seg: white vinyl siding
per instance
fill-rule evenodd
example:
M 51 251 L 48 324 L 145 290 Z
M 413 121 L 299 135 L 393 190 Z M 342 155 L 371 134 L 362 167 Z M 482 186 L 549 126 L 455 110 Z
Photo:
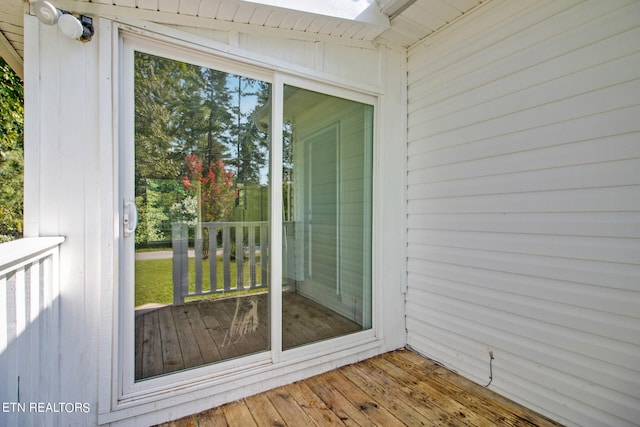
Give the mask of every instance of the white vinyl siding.
M 312 174 L 324 180 L 314 191 L 324 190 L 322 194 L 310 195 L 325 212 L 322 219 L 317 213 L 313 213 L 312 228 L 309 232 L 314 234 L 312 249 L 305 247 L 303 239 L 296 239 L 297 258 L 305 257 L 308 283 L 301 282 L 297 291 L 326 305 L 335 311 L 357 322 L 362 322 L 364 309 L 365 317 L 370 317 L 363 305 L 363 290 L 370 279 L 370 253 L 366 248 L 370 239 L 369 232 L 364 226 L 370 219 L 370 195 L 366 162 L 371 162 L 365 126 L 369 113 L 364 104 L 347 102 L 339 98 L 329 98 L 295 117 L 295 126 L 303 130 L 294 136 L 305 146 L 298 155 L 305 155 L 303 150 L 313 150 L 308 153 L 314 160 L 310 167 L 318 169 Z M 308 207 L 299 202 L 297 208 L 299 215 L 306 215 Z M 331 144 L 330 148 L 310 148 L 314 144 Z M 301 183 L 297 182 L 294 194 L 310 190 L 299 188 Z M 295 235 L 301 236 L 300 226 Z M 328 150 L 335 150 L 332 156 Z M 324 154 L 324 160 L 317 157 Z M 327 212 L 335 218 L 328 218 Z M 332 136 L 337 140 L 333 145 Z M 314 157 L 311 153 L 318 150 Z
M 409 346 L 485 386 L 489 381 L 489 350 L 495 355 L 491 388 L 568 425 L 635 425 L 640 416 L 640 1 L 506 1 L 494 0 L 460 21 L 408 50 L 408 286 L 406 312 Z

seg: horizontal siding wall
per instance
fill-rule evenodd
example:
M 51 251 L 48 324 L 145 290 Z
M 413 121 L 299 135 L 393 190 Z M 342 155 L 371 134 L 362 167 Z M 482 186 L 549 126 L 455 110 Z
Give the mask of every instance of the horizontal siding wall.
M 640 420 L 640 1 L 506 1 L 495 0 L 409 50 L 408 64 L 408 268 L 407 321 L 409 346 L 483 385 L 489 383 L 491 350 L 494 356 L 491 388 L 568 425 L 636 425 Z

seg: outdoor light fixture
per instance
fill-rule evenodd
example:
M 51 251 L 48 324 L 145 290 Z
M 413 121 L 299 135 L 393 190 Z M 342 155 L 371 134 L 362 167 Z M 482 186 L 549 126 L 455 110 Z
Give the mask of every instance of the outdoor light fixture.
M 36 17 L 43 23 L 48 25 L 52 25 L 56 24 L 62 12 L 50 3 L 46 1 L 37 1 L 34 5 L 34 9 Z
M 58 26 L 63 34 L 70 38 L 77 39 L 82 37 L 84 33 L 84 28 L 80 21 L 77 18 L 70 14 L 62 14 L 58 20 Z
M 95 32 L 92 24 L 92 18 L 81 14 L 79 19 L 70 13 L 56 8 L 53 4 L 45 0 L 36 0 L 33 4 L 35 15 L 41 22 L 47 25 L 54 25 L 57 23 L 61 31 L 65 36 L 82 41 L 89 41 Z

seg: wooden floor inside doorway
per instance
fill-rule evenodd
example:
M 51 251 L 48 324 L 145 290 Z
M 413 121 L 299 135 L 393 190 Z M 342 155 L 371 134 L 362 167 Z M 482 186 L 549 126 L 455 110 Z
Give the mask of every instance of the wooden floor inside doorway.
M 173 305 L 137 312 L 135 322 L 135 379 L 141 380 L 268 350 L 269 346 L 269 324 L 268 293 L 215 299 L 206 299 L 186 303 L 182 305 Z M 362 326 L 317 303 L 294 292 L 285 292 L 282 301 L 282 341 L 284 349 L 343 335 L 362 330 Z
M 409 350 L 398 350 L 298 382 L 256 395 L 163 425 L 165 427 L 202 427 L 303 426 L 528 426 L 559 426 L 554 422 L 454 373 L 431 361 Z

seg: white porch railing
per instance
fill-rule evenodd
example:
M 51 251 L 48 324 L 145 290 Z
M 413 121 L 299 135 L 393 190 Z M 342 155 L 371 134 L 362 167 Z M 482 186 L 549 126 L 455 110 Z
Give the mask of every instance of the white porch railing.
M 64 237 L 45 237 L 41 238 L 26 238 L 0 245 L 0 400 L 3 404 L 3 412 L 0 422 L 9 425 L 26 425 L 30 422 L 24 417 L 29 417 L 29 405 L 35 402 L 53 402 L 58 397 L 56 391 L 60 384 L 59 371 L 59 246 L 64 241 Z
M 267 289 L 269 273 L 267 269 L 269 252 L 268 221 L 258 222 L 207 222 L 201 224 L 203 230 L 207 229 L 208 235 L 209 271 L 203 271 L 203 238 L 194 239 L 194 257 L 195 283 L 190 290 L 189 283 L 188 244 L 189 226 L 185 223 L 172 223 L 174 304 L 183 304 L 186 297 L 193 297 L 234 292 L 252 289 Z M 218 281 L 218 266 L 217 257 L 220 252 L 222 256 L 222 280 Z M 235 257 L 235 280 L 232 280 L 231 267 L 231 258 Z M 203 284 L 203 274 L 208 274 L 210 285 L 206 288 Z M 244 263 L 248 263 L 248 277 L 245 278 Z M 217 241 L 221 234 L 221 244 Z

